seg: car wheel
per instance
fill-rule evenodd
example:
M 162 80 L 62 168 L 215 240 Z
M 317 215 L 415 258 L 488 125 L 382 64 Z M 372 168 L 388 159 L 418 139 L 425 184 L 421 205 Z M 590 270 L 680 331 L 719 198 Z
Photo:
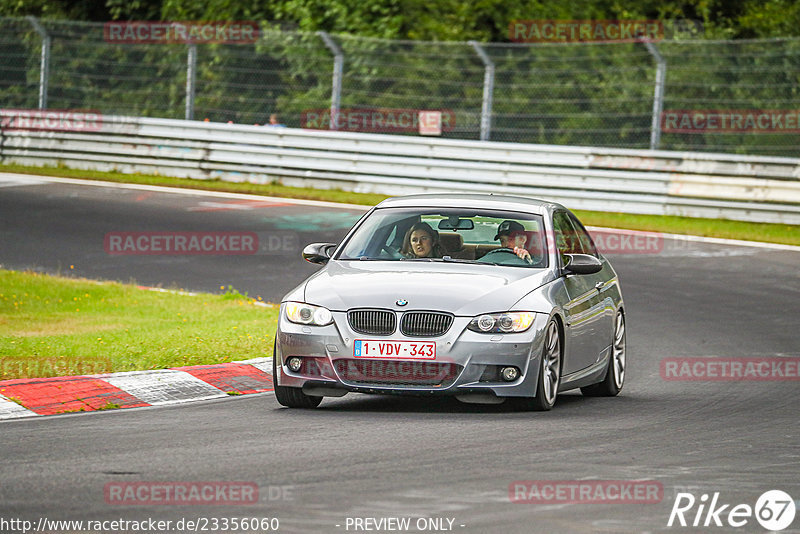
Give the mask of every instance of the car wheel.
M 550 320 L 545 330 L 545 337 L 537 383 L 537 391 L 535 396 L 521 401 L 525 409 L 540 411 L 549 411 L 555 403 L 561 378 L 561 336 L 555 320 Z
M 614 334 L 612 345 L 612 352 L 608 364 L 605 377 L 602 382 L 585 387 L 581 389 L 582 394 L 586 396 L 616 396 L 623 387 L 626 369 L 626 333 L 624 313 L 620 310 L 616 315 Z
M 275 396 L 278 402 L 285 407 L 294 408 L 315 408 L 322 402 L 322 397 L 307 395 L 303 393 L 301 388 L 278 386 L 277 373 L 278 373 L 277 362 L 278 357 L 276 351 L 276 345 L 274 345 L 273 354 L 273 384 Z

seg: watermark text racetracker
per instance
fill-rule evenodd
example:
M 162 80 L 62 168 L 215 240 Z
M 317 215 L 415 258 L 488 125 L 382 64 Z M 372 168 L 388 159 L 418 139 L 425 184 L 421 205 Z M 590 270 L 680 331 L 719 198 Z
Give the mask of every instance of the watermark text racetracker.
M 637 504 L 654 504 L 662 501 L 664 494 L 663 484 L 657 481 L 649 480 L 540 480 L 528 481 L 518 480 L 509 484 L 508 492 L 510 502 L 520 504 L 610 504 L 614 503 Z
M 579 19 L 573 20 L 531 19 L 529 20 L 512 20 L 509 24 L 509 40 L 521 43 L 570 43 L 603 42 L 657 42 L 666 39 L 676 39 L 686 37 L 698 37 L 704 33 L 703 21 L 687 19 L 643 20 L 601 20 Z
M 109 357 L 88 357 L 84 355 L 80 357 L 57 356 L 45 358 L 15 357 L 0 356 L 0 380 L 11 378 L 38 378 L 63 376 L 67 374 L 82 375 L 93 375 L 107 372 L 113 368 Z
M 174 520 L 161 520 L 153 518 L 135 520 L 119 518 L 108 520 L 64 520 L 41 517 L 35 520 L 0 517 L 0 532 L 7 534 L 18 533 L 25 534 L 36 532 L 49 534 L 62 533 L 75 533 L 98 534 L 132 532 L 139 534 L 162 534 L 166 532 L 191 532 L 248 533 L 280 532 L 280 520 L 275 517 L 215 517 L 197 516 L 195 517 L 184 517 Z
M 103 114 L 96 110 L 85 110 L 51 109 L 46 110 L 32 109 L 0 109 L 0 129 L 7 130 L 96 132 L 102 129 L 104 122 Z
M 800 110 L 724 109 L 698 109 L 694 110 L 666 110 L 661 113 L 660 122 L 661 131 L 665 133 L 680 133 L 693 134 L 716 133 L 772 133 L 795 134 L 800 133 Z
M 740 358 L 726 357 L 677 357 L 662 359 L 660 363 L 660 374 L 662 379 L 666 381 L 800 381 L 800 357 L 744 357 Z
M 118 22 L 105 22 L 103 34 L 106 42 L 120 44 L 169 44 L 173 43 L 192 44 L 253 44 L 259 39 L 259 24 L 252 21 L 174 21 L 170 22 L 144 21 L 134 21 Z
M 257 503 L 259 499 L 259 488 L 255 483 L 249 482 L 109 482 L 104 487 L 105 502 L 112 505 L 248 505 Z
M 105 234 L 103 244 L 105 252 L 110 255 L 126 256 L 131 255 L 292 255 L 300 252 L 299 236 L 295 232 L 281 230 L 266 232 L 237 231 L 222 232 L 218 231 L 200 231 L 110 232 Z
M 661 41 L 664 37 L 664 26 L 659 20 L 550 20 L 538 19 L 536 20 L 513 20 L 509 25 L 509 36 L 512 41 L 532 43 L 557 42 L 627 42 L 644 40 L 651 41 Z
M 301 128 L 330 130 L 332 124 L 339 131 L 388 133 L 432 133 L 436 135 L 454 130 L 456 122 L 456 114 L 451 110 L 438 110 L 383 108 L 342 108 L 332 115 L 330 109 L 312 109 L 303 111 L 301 115 Z

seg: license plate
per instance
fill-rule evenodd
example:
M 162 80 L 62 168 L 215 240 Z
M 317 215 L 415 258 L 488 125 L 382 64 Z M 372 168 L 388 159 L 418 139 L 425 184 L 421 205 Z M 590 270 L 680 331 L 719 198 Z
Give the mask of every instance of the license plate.
M 435 342 L 388 341 L 378 340 L 355 340 L 353 357 L 358 358 L 390 358 L 413 359 L 435 359 L 435 352 L 436 346 Z

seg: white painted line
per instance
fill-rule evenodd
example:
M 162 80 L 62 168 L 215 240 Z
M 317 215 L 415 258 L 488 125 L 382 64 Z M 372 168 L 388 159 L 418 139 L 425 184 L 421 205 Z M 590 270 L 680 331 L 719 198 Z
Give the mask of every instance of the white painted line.
M 196 292 L 178 290 L 166 289 L 157 287 L 145 286 L 136 286 L 138 289 L 148 291 L 163 293 L 179 295 L 192 296 L 196 296 L 200 294 Z
M 227 394 L 205 382 L 185 372 L 177 370 L 158 370 L 154 371 L 137 371 L 101 376 L 105 381 L 118 388 L 123 390 L 137 398 L 152 405 L 160 405 L 181 403 L 191 401 L 227 397 Z
M 233 361 L 232 363 L 251 365 L 255 366 L 258 364 L 271 364 L 272 357 L 261 357 L 245 360 Z
M 191 296 L 196 296 L 202 293 L 189 291 L 166 289 L 157 287 L 143 286 L 135 286 L 141 290 L 163 293 Z M 278 307 L 278 304 L 260 301 L 248 298 L 250 304 L 261 307 L 274 308 Z M 1 263 L 0 267 L 2 267 Z
M 211 197 L 263 201 L 272 201 L 286 204 L 303 205 L 332 208 L 366 211 L 372 207 L 370 206 L 349 204 L 332 202 L 264 196 L 260 195 L 203 190 L 151 185 L 123 183 L 42 176 L 36 176 L 42 182 L 55 183 L 137 190 L 196 196 L 207 196 Z M 18 177 L 29 177 L 30 175 L 10 173 L 0 173 L 0 179 L 7 177 L 14 179 Z
M 236 362 L 239 363 L 246 363 L 268 374 L 272 375 L 272 357 L 266 357 L 264 358 L 259 358 L 242 362 Z
M 0 419 L 7 419 L 38 416 L 40 415 L 20 405 L 8 399 L 2 395 L 0 395 Z
M 33 175 L 11 174 L 0 173 L 0 187 L 10 187 L 34 185 L 47 183 L 45 179 L 39 178 Z

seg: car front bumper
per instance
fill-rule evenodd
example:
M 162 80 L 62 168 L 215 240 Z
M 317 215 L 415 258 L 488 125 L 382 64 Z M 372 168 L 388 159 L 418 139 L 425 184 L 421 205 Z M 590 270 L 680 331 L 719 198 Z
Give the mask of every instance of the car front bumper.
M 384 394 L 431 395 L 441 394 L 469 397 L 530 397 L 535 396 L 545 327 L 549 318 L 546 314 L 537 313 L 534 322 L 527 331 L 513 334 L 484 334 L 466 329 L 472 317 L 456 317 L 450 329 L 442 336 L 431 338 L 406 337 L 398 331 L 390 336 L 370 336 L 354 332 L 348 324 L 346 312 L 333 312 L 334 323 L 323 327 L 295 324 L 286 319 L 282 303 L 275 350 L 277 378 L 279 386 L 303 388 L 305 393 L 323 396 L 339 396 L 347 391 Z M 355 358 L 354 345 L 357 339 L 392 341 L 431 341 L 437 343 L 435 360 L 422 360 L 407 358 Z M 510 382 L 502 380 L 498 371 L 507 365 L 519 369 L 519 378 Z M 303 365 L 298 372 L 291 372 L 285 362 L 292 357 L 302 357 Z

